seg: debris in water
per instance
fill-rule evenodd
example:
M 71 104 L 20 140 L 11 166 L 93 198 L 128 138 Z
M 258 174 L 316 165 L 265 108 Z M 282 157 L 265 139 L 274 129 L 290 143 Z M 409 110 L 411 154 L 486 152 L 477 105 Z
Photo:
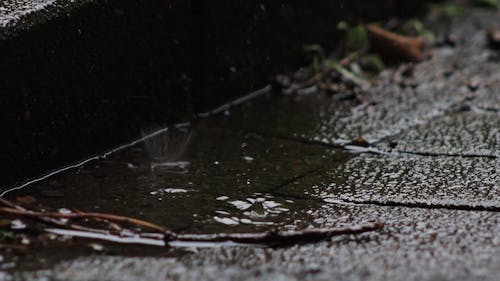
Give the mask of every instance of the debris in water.
M 205 234 L 185 234 L 175 233 L 162 226 L 149 222 L 129 217 L 103 213 L 87 213 L 80 211 L 72 213 L 46 212 L 39 212 L 30 210 L 4 199 L 0 197 L 0 204 L 5 207 L 0 207 L 0 213 L 11 216 L 18 216 L 36 219 L 41 222 L 56 225 L 61 228 L 44 228 L 45 232 L 68 237 L 77 237 L 101 240 L 118 243 L 163 246 L 195 247 L 200 246 L 265 246 L 270 247 L 291 245 L 293 244 L 318 242 L 338 235 L 355 234 L 382 229 L 384 224 L 380 222 L 375 222 L 347 227 L 335 228 L 308 229 L 297 231 L 286 231 L 276 230 L 254 233 L 227 233 Z M 84 226 L 68 221 L 63 222 L 59 219 L 85 219 L 80 221 L 93 223 L 98 222 L 108 224 L 106 228 L 100 228 Z M 134 230 L 118 227 L 116 223 L 124 223 L 134 226 Z M 156 233 L 141 232 L 138 228 L 155 230 Z M 24 236 L 22 243 L 29 244 L 30 240 Z M 27 226 L 19 220 L 14 220 L 20 226 Z M 220 220 L 230 224 L 229 219 L 218 218 Z M 238 218 L 230 218 L 233 222 L 238 223 Z M 248 219 L 240 222 L 247 223 Z
M 162 188 L 164 189 L 159 189 L 155 191 L 151 191 L 150 194 L 153 195 L 161 195 L 165 193 L 175 194 L 176 193 L 185 193 L 189 192 L 189 190 L 178 188 Z
M 11 229 L 18 230 L 25 229 L 27 227 L 25 223 L 18 219 L 11 221 Z
M 17 202 L 22 204 L 23 205 L 31 205 L 35 203 L 36 203 L 37 199 L 32 196 L 26 195 L 28 196 L 20 196 L 16 197 L 16 200 Z
M 252 157 L 248 156 L 244 156 L 243 159 L 248 162 L 251 162 L 255 159 Z
M 255 246 L 280 247 L 297 244 L 313 243 L 325 240 L 339 235 L 358 234 L 382 229 L 385 225 L 380 222 L 374 222 L 361 225 L 333 228 L 308 229 L 297 231 L 272 231 L 253 233 L 229 233 L 207 234 L 176 234 L 164 235 L 152 233 L 145 233 L 141 234 L 133 233 L 118 235 L 91 232 L 85 231 L 50 228 L 45 229 L 46 232 L 66 236 L 95 239 L 117 243 L 159 246 L 186 247 L 205 247 L 228 246 Z
M 223 218 L 216 216 L 214 218 L 215 222 L 216 221 L 223 224 L 228 225 L 237 225 L 239 224 L 238 220 L 236 220 L 232 218 L 227 217 Z

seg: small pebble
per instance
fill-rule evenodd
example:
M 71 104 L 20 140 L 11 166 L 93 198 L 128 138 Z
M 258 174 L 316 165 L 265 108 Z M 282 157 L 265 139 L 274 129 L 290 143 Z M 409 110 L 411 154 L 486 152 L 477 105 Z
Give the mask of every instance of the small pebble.
M 496 48 L 500 48 L 500 28 L 493 28 L 488 31 L 488 40 L 491 47 Z

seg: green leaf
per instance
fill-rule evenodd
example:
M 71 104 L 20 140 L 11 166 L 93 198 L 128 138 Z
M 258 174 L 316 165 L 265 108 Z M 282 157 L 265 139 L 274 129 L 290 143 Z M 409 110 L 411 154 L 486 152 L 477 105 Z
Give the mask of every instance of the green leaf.
M 451 18 L 452 17 L 463 15 L 467 12 L 466 8 L 462 6 L 454 4 L 448 3 L 444 3 L 442 4 L 434 4 L 430 5 L 430 10 L 436 14 Z
M 364 26 L 362 25 L 357 25 L 347 30 L 347 34 L 346 43 L 348 48 L 352 50 L 358 50 L 367 47 L 369 41 L 368 37 L 368 33 Z
M 364 65 L 366 65 L 370 68 L 374 70 L 376 72 L 380 72 L 384 70 L 385 69 L 385 65 L 383 61 L 378 54 L 368 54 L 364 56 L 361 59 Z
M 334 70 L 344 77 L 344 78 L 353 82 L 357 84 L 357 85 L 361 85 L 365 84 L 365 81 L 357 76 L 346 68 L 340 65 L 336 60 L 331 59 L 327 59 L 323 61 L 324 65 Z
M 15 237 L 13 232 L 10 231 L 6 231 L 0 230 L 0 239 L 11 239 Z
M 321 45 L 317 44 L 312 44 L 304 46 L 304 50 L 307 52 L 315 53 L 319 55 L 322 60 L 325 56 L 325 52 L 324 49 Z
M 338 67 L 340 67 L 340 65 L 338 61 L 334 59 L 328 58 L 329 59 L 325 59 L 323 62 L 324 65 L 329 68 L 334 69 Z
M 345 37 L 346 47 L 350 50 L 357 50 L 362 49 L 367 47 L 369 42 L 368 33 L 364 25 L 358 25 L 352 26 L 344 21 L 342 21 L 337 24 L 337 29 L 345 32 Z
M 351 27 L 348 23 L 344 21 L 340 21 L 337 25 L 337 29 L 339 30 L 346 31 Z
M 315 73 L 319 73 L 321 71 L 321 67 L 320 64 L 321 64 L 320 60 L 316 54 L 313 58 L 313 62 L 312 66 Z
M 304 50 L 307 52 L 313 53 L 312 67 L 315 73 L 317 73 L 321 71 L 321 63 L 324 59 L 325 57 L 325 53 L 324 49 L 321 45 L 315 44 L 310 44 L 312 45 L 308 45 L 304 46 Z
M 401 29 L 402 33 L 419 36 L 423 38 L 428 42 L 432 44 L 435 43 L 436 39 L 434 33 L 427 29 L 420 20 L 416 19 L 410 19 L 404 23 Z

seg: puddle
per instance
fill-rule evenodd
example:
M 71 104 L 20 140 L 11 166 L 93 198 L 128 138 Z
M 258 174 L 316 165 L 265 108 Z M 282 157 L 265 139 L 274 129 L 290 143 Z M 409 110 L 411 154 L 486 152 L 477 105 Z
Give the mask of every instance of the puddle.
M 309 146 L 294 142 L 275 139 L 263 139 L 254 135 L 241 134 L 212 127 L 209 121 L 194 128 L 171 131 L 165 130 L 153 137 L 107 157 L 90 162 L 74 170 L 43 180 L 28 187 L 8 194 L 7 198 L 12 199 L 21 194 L 36 197 L 36 204 L 56 211 L 60 208 L 75 209 L 90 212 L 108 213 L 137 218 L 164 226 L 178 233 L 250 233 L 277 229 L 294 230 L 306 228 L 311 220 L 309 210 L 319 207 L 321 203 L 302 198 L 296 199 L 287 195 L 288 190 L 303 190 L 309 187 L 311 181 L 319 181 L 329 167 L 335 167 L 350 158 L 349 154 L 323 147 Z M 117 242 L 150 241 L 146 238 L 132 236 L 118 237 L 105 236 L 107 240 Z M 46 256 L 43 251 L 37 251 L 36 258 L 46 258 L 49 265 L 57 261 L 60 256 Z M 75 248 L 74 257 L 87 254 L 88 250 L 80 245 Z M 67 230 L 51 229 L 51 233 L 70 234 Z M 159 254 L 163 248 L 145 253 L 144 255 Z M 158 246 L 161 241 L 152 239 L 149 244 Z M 108 251 L 110 243 L 98 242 L 104 245 L 104 251 Z M 116 253 L 128 254 L 127 246 Z M 200 246 L 220 246 L 206 243 Z M 81 237 L 88 234 L 71 233 Z M 23 268 L 20 261 L 16 268 Z M 192 247 L 188 244 L 175 246 Z

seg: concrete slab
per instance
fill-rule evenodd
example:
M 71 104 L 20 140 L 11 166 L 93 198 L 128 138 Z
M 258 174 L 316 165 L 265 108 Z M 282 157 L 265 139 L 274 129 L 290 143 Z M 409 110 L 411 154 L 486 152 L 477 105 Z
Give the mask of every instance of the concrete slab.
M 4 40 L 15 35 L 21 31 L 27 30 L 32 27 L 46 22 L 58 17 L 64 16 L 69 13 L 74 9 L 80 8 L 84 5 L 95 1 L 89 0 L 74 0 L 70 1 L 52 0 L 5 0 L 0 3 L 0 40 Z
M 328 280 L 479 280 L 494 281 L 500 273 L 498 265 L 500 258 L 498 235 L 500 219 L 499 213 L 454 211 L 446 210 L 427 210 L 403 208 L 345 206 L 340 208 L 334 205 L 326 205 L 312 214 L 317 218 L 315 225 L 320 226 L 349 224 L 375 218 L 387 221 L 387 226 L 383 232 L 367 234 L 355 237 L 342 237 L 318 244 L 298 246 L 282 249 L 232 248 L 200 249 L 180 259 L 172 258 L 146 258 L 95 256 L 87 257 L 61 263 L 49 270 L 20 274 L 16 276 L 20 280 L 112 280 L 156 280 L 160 277 L 175 280 Z
M 378 83 L 364 97 L 364 106 L 326 96 L 269 97 L 230 111 L 228 115 L 199 121 L 195 126 L 192 142 L 184 152 L 184 144 L 190 132 L 173 132 L 67 174 L 39 183 L 17 193 L 34 195 L 42 203 L 55 208 L 68 206 L 131 215 L 168 225 L 174 229 L 187 232 L 256 231 L 277 227 L 295 229 L 310 227 L 342 226 L 376 220 L 386 222 L 383 230 L 356 236 L 343 236 L 319 243 L 275 249 L 265 248 L 162 249 L 134 251 L 127 247 L 108 248 L 104 253 L 97 254 L 84 243 L 60 256 L 49 250 L 16 257 L 15 268 L 2 277 L 7 280 L 156 280 L 160 279 L 179 280 L 422 280 L 497 280 L 500 273 L 500 241 L 497 234 L 500 230 L 499 198 L 500 166 L 496 157 L 498 136 L 498 113 L 483 106 L 494 100 L 499 66 L 494 51 L 485 49 L 483 33 L 472 33 L 496 21 L 499 12 L 480 11 L 452 21 L 448 32 L 458 32 L 460 46 L 455 48 L 443 47 L 434 52 L 433 58 L 415 66 L 412 85 L 397 82 L 394 71 L 384 71 Z M 361 136 L 381 147 L 390 141 L 398 141 L 395 149 L 408 149 L 407 153 L 347 154 L 342 145 Z M 165 169 L 161 163 L 181 160 L 190 162 L 190 166 Z M 469 83 L 477 77 L 484 82 L 477 88 Z
M 500 166 L 497 159 L 479 158 L 444 157 L 402 156 L 389 157 L 365 154 L 349 160 L 340 168 L 330 172 L 332 177 L 328 185 L 315 187 L 316 191 L 322 198 L 329 197 L 332 202 L 339 201 L 394 205 L 421 205 L 425 207 L 460 209 L 464 208 L 500 210 Z
M 410 130 L 406 131 L 379 144 L 376 147 L 382 150 L 422 154 L 437 155 L 476 156 L 481 156 L 495 158 L 500 157 L 500 125 L 500 114 L 496 112 L 481 111 L 477 112 L 471 111 L 446 115 L 431 122 L 417 126 Z

